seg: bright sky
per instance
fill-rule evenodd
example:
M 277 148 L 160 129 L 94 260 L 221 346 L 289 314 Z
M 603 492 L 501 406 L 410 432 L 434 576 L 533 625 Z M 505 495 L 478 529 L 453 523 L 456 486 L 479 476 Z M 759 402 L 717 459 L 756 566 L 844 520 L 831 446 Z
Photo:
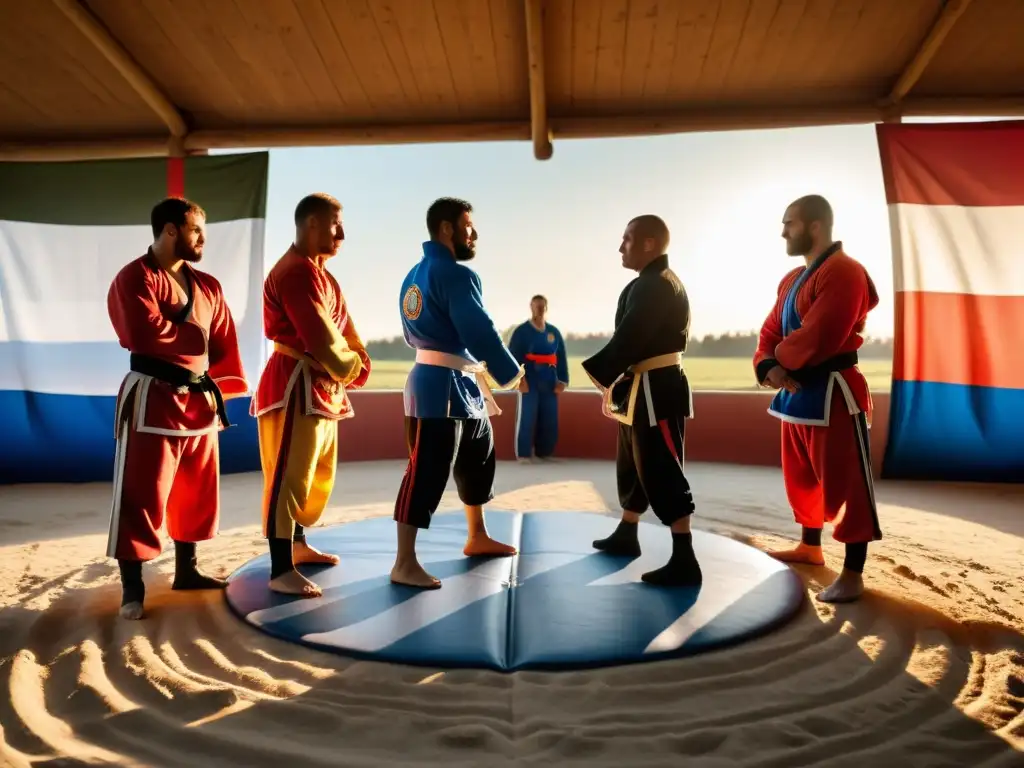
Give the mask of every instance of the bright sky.
M 499 329 L 526 319 L 531 295 L 541 293 L 549 297 L 549 320 L 566 333 L 611 331 L 618 294 L 633 274 L 621 268 L 617 249 L 626 223 L 634 215 L 653 212 L 665 218 L 672 232 L 670 263 L 689 290 L 695 335 L 757 329 L 771 306 L 780 277 L 797 262 L 785 254 L 780 221 L 787 203 L 804 194 L 819 193 L 830 199 L 836 214 L 835 237 L 871 272 L 882 302 L 869 318 L 867 333 L 876 336 L 892 336 L 892 279 L 890 238 L 874 126 L 839 127 L 676 135 L 663 137 L 555 142 L 554 158 L 545 162 L 534 161 L 530 142 L 272 150 L 271 154 L 266 246 L 268 266 L 287 248 L 294 234 L 292 219 L 295 204 L 307 192 L 326 191 L 343 201 L 347 241 L 329 267 L 339 280 L 363 339 L 393 336 L 401 332 L 398 307 L 401 279 L 421 255 L 427 206 L 437 197 L 451 194 L 471 201 L 480 237 L 474 267 L 482 277 L 485 302 Z

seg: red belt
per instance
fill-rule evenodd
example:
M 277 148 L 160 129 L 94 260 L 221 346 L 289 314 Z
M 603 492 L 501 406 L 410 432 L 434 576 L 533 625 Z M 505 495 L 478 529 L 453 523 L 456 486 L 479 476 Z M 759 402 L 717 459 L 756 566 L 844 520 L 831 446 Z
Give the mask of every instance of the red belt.
M 525 359 L 539 364 L 547 364 L 551 366 L 557 366 L 557 356 L 554 354 L 543 355 L 531 353 L 525 355 Z

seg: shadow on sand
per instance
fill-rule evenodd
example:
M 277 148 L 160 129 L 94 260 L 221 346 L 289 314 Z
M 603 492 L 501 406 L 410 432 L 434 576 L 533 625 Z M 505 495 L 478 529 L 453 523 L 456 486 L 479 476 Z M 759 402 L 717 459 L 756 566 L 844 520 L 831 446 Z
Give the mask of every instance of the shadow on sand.
M 15 607 L 5 619 L 4 635 L 0 681 L 10 694 L 0 701 L 0 721 L 7 746 L 40 758 L 32 764 L 56 768 L 98 764 L 77 755 L 58 756 L 35 729 L 57 717 L 72 738 L 122 757 L 124 764 L 168 765 L 279 766 L 292 759 L 304 766 L 421 765 L 592 765 L 596 754 L 628 765 L 738 765 L 764 767 L 881 765 L 961 766 L 1015 765 L 1021 756 L 1007 742 L 953 705 L 965 689 L 976 684 L 969 651 L 1024 653 L 1024 636 L 1002 627 L 964 629 L 933 610 L 872 593 L 823 619 L 808 600 L 793 623 L 738 647 L 687 658 L 595 671 L 496 673 L 393 666 L 316 653 L 260 633 L 234 620 L 219 595 L 184 596 L 154 585 L 148 621 L 123 623 L 116 618 L 117 590 L 112 587 L 72 590 L 45 613 Z M 908 671 L 921 644 L 948 649 L 948 669 L 930 686 Z M 47 669 L 39 696 L 26 691 L 12 660 L 27 653 Z M 575 578 L 592 580 L 621 566 L 611 558 L 593 557 L 572 563 Z M 827 583 L 836 575 L 826 567 L 800 571 L 811 582 Z M 370 599 L 355 597 L 349 605 L 354 619 L 370 614 Z M 665 603 L 665 619 L 682 607 L 678 595 Z M 1015 712 L 1001 713 L 1006 723 L 1020 716 L 1019 694 Z M 103 673 L 98 675 L 94 645 L 102 652 Z M 535 589 L 551 587 L 538 575 Z M 598 589 L 638 589 L 637 584 Z M 334 671 L 313 675 L 311 666 Z M 131 702 L 138 708 L 115 712 Z

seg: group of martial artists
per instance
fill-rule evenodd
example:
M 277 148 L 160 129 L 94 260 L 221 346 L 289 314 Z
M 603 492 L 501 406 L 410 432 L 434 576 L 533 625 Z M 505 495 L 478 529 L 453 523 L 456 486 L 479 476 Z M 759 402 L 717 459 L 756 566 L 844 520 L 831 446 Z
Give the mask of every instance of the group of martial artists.
M 108 297 L 109 314 L 120 344 L 132 354 L 117 400 L 115 477 L 107 555 L 118 559 L 122 584 L 121 616 L 136 620 L 144 615 L 143 563 L 160 555 L 163 520 L 177 553 L 173 589 L 220 589 L 227 583 L 199 569 L 195 544 L 215 537 L 219 515 L 219 431 L 229 426 L 224 400 L 249 394 L 232 316 L 218 280 L 196 268 L 205 245 L 205 213 L 194 201 L 168 197 L 152 209 L 153 244 L 115 276 Z M 550 458 L 557 439 L 557 396 L 569 383 L 562 333 L 546 321 L 547 299 L 539 294 L 531 300 L 531 319 L 516 328 L 506 345 L 484 306 L 481 279 L 472 268 L 479 236 L 470 202 L 446 196 L 429 205 L 422 253 L 401 284 L 398 306 L 405 340 L 416 352 L 403 395 L 408 461 L 395 501 L 396 553 L 391 582 L 419 589 L 438 589 L 442 582 L 424 569 L 416 555 L 417 532 L 428 528 L 451 476 L 466 511 L 465 557 L 511 556 L 517 550 L 488 534 L 483 507 L 494 497 L 495 453 L 491 417 L 501 413 L 489 385 L 520 390 L 516 458 Z M 834 538 L 847 546 L 843 571 L 817 598 L 837 603 L 860 596 L 868 542 L 880 538 L 868 445 L 871 399 L 856 359 L 867 314 L 879 300 L 867 271 L 832 238 L 833 212 L 825 199 L 812 194 L 789 205 L 781 223 L 788 254 L 804 261 L 782 279 L 752 362 L 758 383 L 777 390 L 769 412 L 781 419 L 785 487 L 803 536 L 794 548 L 769 553 L 783 561 L 824 564 L 821 541 L 824 522 L 835 522 Z M 263 326 L 273 348 L 252 399 L 263 473 L 262 520 L 271 560 L 270 590 L 300 597 L 319 597 L 321 588 L 295 568 L 302 563 L 339 564 L 337 554 L 320 552 L 306 541 L 305 530 L 319 522 L 334 489 L 338 450 L 337 421 L 355 416 L 347 392 L 366 384 L 373 365 L 327 261 L 338 253 L 345 236 L 340 202 L 327 194 L 303 197 L 295 209 L 295 238 L 263 282 Z M 619 245 L 622 267 L 635 274 L 618 297 L 612 338 L 582 366 L 600 393 L 602 414 L 618 422 L 616 475 L 622 518 L 607 538 L 592 542 L 597 550 L 616 556 L 639 557 L 638 522 L 648 507 L 671 532 L 672 553 L 666 564 L 641 576 L 654 587 L 698 587 L 703 580 L 689 525 L 695 506 L 684 465 L 685 424 L 694 414 L 684 362 L 691 317 L 686 289 L 669 264 L 670 228 L 656 215 L 640 215 L 627 223 Z

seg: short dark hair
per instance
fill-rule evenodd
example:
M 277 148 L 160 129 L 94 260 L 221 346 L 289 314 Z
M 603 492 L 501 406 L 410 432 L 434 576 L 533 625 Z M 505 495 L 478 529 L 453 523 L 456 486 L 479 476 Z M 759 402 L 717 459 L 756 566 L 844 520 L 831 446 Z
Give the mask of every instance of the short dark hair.
M 461 199 L 450 197 L 443 197 L 433 202 L 427 211 L 426 222 L 429 235 L 432 239 L 438 235 L 442 222 L 447 221 L 454 226 L 463 213 L 472 212 L 474 207 L 468 202 Z
M 205 218 L 207 213 L 197 204 L 182 197 L 168 197 L 154 206 L 151 212 L 151 225 L 154 238 L 158 239 L 167 223 L 180 227 L 184 226 L 187 215 L 191 213 Z
M 670 234 L 668 226 L 663 219 L 656 215 L 652 214 L 645 214 L 633 218 L 628 225 L 635 225 L 639 238 L 643 239 L 648 238 L 652 238 L 659 241 L 666 249 L 670 241 Z
M 327 217 L 331 215 L 336 211 L 340 211 L 343 207 L 340 201 L 328 194 L 318 192 L 303 197 L 297 205 L 294 214 L 294 222 L 296 226 L 300 225 L 311 215 Z
M 801 197 L 792 203 L 790 207 L 794 207 L 798 210 L 800 220 L 806 225 L 816 222 L 820 222 L 826 230 L 831 231 L 834 220 L 833 210 L 829 202 L 822 195 L 812 194 Z
M 547 298 L 543 295 L 537 294 L 538 295 L 534 295 L 531 299 L 531 303 L 538 300 L 543 301 L 544 301 L 546 305 L 548 302 Z

